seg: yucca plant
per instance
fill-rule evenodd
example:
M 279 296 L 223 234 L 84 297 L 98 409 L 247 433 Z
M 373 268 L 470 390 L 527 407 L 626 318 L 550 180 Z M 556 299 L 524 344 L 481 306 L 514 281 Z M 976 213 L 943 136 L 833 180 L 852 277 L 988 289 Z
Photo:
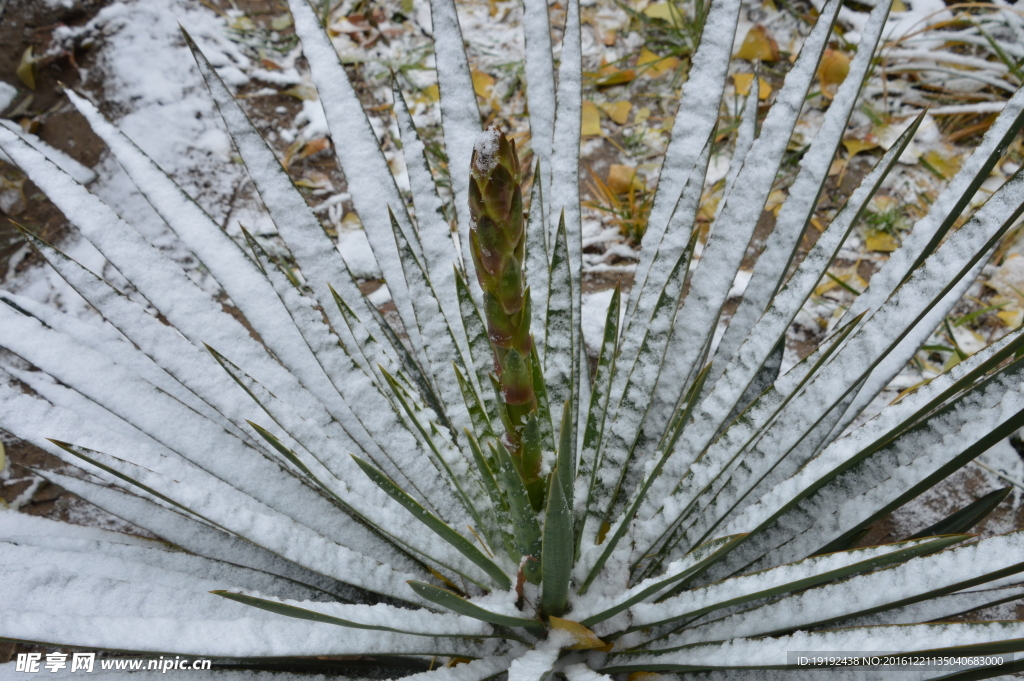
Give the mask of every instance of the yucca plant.
M 694 228 L 741 4 L 736 0 L 712 1 L 682 96 L 631 291 L 612 296 L 595 375 L 590 374 L 580 331 L 582 258 L 578 181 L 581 97 L 579 4 L 570 0 L 556 80 L 545 1 L 524 2 L 533 169 L 522 167 L 514 144 L 481 124 L 453 1 L 431 0 L 443 124 L 458 226 L 454 241 L 411 117 L 396 86 L 394 107 L 412 189 L 413 220 L 331 43 L 306 0 L 290 3 L 353 199 L 402 321 L 397 329 L 364 297 L 306 202 L 198 48 L 193 52 L 243 161 L 289 251 L 286 266 L 251 235 L 237 244 L 84 98 L 68 94 L 156 210 L 210 272 L 248 322 L 245 327 L 154 246 L 12 130 L 0 127 L 0 145 L 134 287 L 130 297 L 26 231 L 26 238 L 110 325 L 93 324 L 1 291 L 0 340 L 12 381 L 0 386 L 0 426 L 76 467 L 39 474 L 171 545 L 9 513 L 0 514 L 0 637 L 88 648 L 225 658 L 275 669 L 273 657 L 362 656 L 392 674 L 399 663 L 442 679 L 540 681 L 555 673 L 574 681 L 627 672 L 713 672 L 761 679 L 789 673 L 787 651 L 858 651 L 969 655 L 1024 650 L 1024 622 L 933 622 L 1023 595 L 1024 533 L 977 539 L 966 533 L 1001 497 L 988 497 L 898 543 L 857 548 L 866 527 L 940 481 L 1024 423 L 1024 332 L 1015 330 L 855 428 L 852 421 L 921 345 L 978 274 L 991 250 L 1024 211 L 1024 178 L 1019 171 L 957 231 L 951 228 L 1024 121 L 1024 89 L 1016 93 L 970 158 L 816 352 L 778 376 L 785 332 L 916 130 L 916 123 L 881 158 L 797 265 L 793 261 L 886 22 L 887 2 L 875 6 L 849 70 L 803 160 L 740 304 L 716 346 L 711 343 L 721 311 L 776 175 L 841 3 L 828 0 L 756 136 L 755 100 L 747 105 L 724 198 L 698 261 Z M 1006 673 L 981 662 L 971 679 Z M 930 678 L 946 672 L 919 668 L 906 678 Z M 524 215 L 523 177 L 533 175 Z

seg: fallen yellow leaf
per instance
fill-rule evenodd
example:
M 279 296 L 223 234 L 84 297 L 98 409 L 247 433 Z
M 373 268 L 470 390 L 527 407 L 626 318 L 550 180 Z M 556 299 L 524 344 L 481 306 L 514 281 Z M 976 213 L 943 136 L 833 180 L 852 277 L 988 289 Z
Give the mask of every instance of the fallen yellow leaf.
M 627 192 L 631 189 L 638 190 L 644 190 L 644 184 L 640 177 L 638 177 L 636 169 L 632 166 L 619 164 L 612 164 L 609 168 L 606 184 L 611 191 L 616 194 L 623 194 Z
M 704 221 L 709 222 L 713 220 L 721 199 L 720 195 L 715 197 L 709 198 L 702 197 L 700 208 L 698 212 L 698 219 L 699 221 L 702 217 Z
M 421 90 L 419 95 L 414 99 L 417 101 L 421 101 L 425 103 L 434 103 L 439 101 L 439 87 L 436 83 L 427 86 Z
M 644 47 L 642 49 L 637 61 L 637 67 L 646 67 L 642 72 L 643 75 L 650 78 L 655 78 L 674 70 L 679 66 L 680 60 L 676 57 L 661 57 Z
M 627 100 L 623 100 L 614 103 L 602 104 L 599 108 L 616 123 L 620 125 L 625 125 L 628 120 L 629 114 L 632 108 L 632 103 Z
M 493 88 L 495 84 L 495 79 L 491 76 L 474 68 L 472 71 L 472 80 L 475 93 L 480 97 L 484 99 L 488 99 L 492 96 Z
M 961 163 L 961 158 L 955 154 L 945 155 L 938 150 L 933 149 L 923 155 L 922 159 L 926 162 L 939 173 L 948 179 L 952 178 L 959 170 Z
M 758 24 L 752 27 L 746 35 L 740 48 L 734 56 L 738 58 L 750 61 L 759 60 L 766 62 L 773 62 L 779 59 L 779 50 L 776 42 L 762 25 Z
M 663 675 L 652 672 L 633 672 L 627 677 L 627 681 L 658 681 L 665 678 Z
M 749 73 L 736 73 L 733 77 L 737 95 L 746 96 L 750 91 L 753 79 L 753 74 Z M 765 100 L 770 96 L 772 89 L 770 85 L 766 82 L 764 78 L 759 76 L 758 79 L 759 88 L 758 93 L 758 99 Z
M 648 5 L 643 11 L 643 14 L 649 17 L 658 19 L 671 20 L 672 14 L 667 2 L 659 2 Z
M 582 103 L 582 119 L 581 136 L 599 136 L 603 134 L 600 123 L 600 115 L 597 106 L 591 101 L 587 100 Z
M 891 252 L 895 251 L 899 248 L 900 244 L 897 239 L 887 232 L 881 231 L 872 231 L 865 237 L 865 244 L 868 250 L 883 252 Z
M 821 94 L 828 99 L 832 99 L 837 88 L 843 83 L 849 72 L 850 61 L 848 56 L 837 50 L 826 49 L 821 59 L 817 72 L 820 84 Z
M 824 276 L 815 290 L 815 294 L 819 296 L 837 287 L 842 289 L 846 288 L 839 283 L 839 281 L 859 292 L 864 291 L 867 287 L 867 282 L 857 274 L 855 265 L 839 270 L 833 269 L 828 273 L 834 276 Z
M 833 176 L 840 175 L 845 169 L 847 161 L 843 159 L 834 159 L 832 163 L 828 172 L 828 176 Z
M 298 159 L 303 159 L 326 149 L 330 147 L 330 141 L 326 138 L 317 138 L 306 143 L 298 155 Z
M 645 123 L 648 119 L 652 113 L 649 107 L 640 107 L 636 112 L 634 116 L 634 125 L 641 125 Z
M 1024 310 L 1018 309 L 1005 309 L 996 313 L 996 315 L 1008 328 L 1015 328 L 1021 325 L 1024 320 Z
M 787 194 L 781 190 L 773 190 L 768 197 L 765 204 L 764 209 L 772 212 L 777 218 L 780 208 L 787 198 Z
M 595 83 L 598 87 L 607 87 L 624 84 L 630 82 L 636 78 L 636 72 L 631 69 L 625 69 L 621 70 L 611 65 L 606 65 L 597 72 Z
M 301 83 L 280 92 L 280 94 L 289 95 L 297 99 L 307 101 L 315 101 L 318 97 L 316 89 L 312 85 Z
M 877 142 L 854 138 L 847 138 L 842 142 L 848 153 L 849 157 L 852 157 L 858 153 L 878 147 Z
M 36 61 L 33 55 L 33 49 L 31 45 L 26 48 L 22 55 L 19 65 L 16 70 L 16 75 L 26 87 L 33 90 L 36 88 L 34 66 Z
M 568 648 L 574 650 L 600 650 L 606 652 L 611 650 L 613 644 L 607 644 L 603 641 L 592 631 L 583 625 L 573 621 L 556 617 L 549 617 L 549 621 L 553 630 L 560 630 L 569 632 L 577 642 Z

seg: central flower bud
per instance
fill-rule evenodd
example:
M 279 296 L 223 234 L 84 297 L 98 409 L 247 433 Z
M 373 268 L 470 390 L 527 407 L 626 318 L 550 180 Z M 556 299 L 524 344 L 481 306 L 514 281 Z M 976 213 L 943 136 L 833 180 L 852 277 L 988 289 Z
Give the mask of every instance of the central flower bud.
M 532 446 L 530 434 L 536 430 L 537 402 L 534 388 L 533 343 L 530 331 L 531 306 L 529 289 L 525 285 L 524 266 L 526 232 L 524 224 L 521 169 L 515 145 L 495 127 L 481 133 L 475 143 L 471 162 L 469 190 L 469 205 L 471 213 L 470 247 L 483 297 L 489 337 L 495 357 L 495 368 L 502 394 L 503 419 L 506 430 L 505 443 L 517 464 L 528 489 L 534 488 L 531 498 L 537 506 L 543 497 L 539 448 Z

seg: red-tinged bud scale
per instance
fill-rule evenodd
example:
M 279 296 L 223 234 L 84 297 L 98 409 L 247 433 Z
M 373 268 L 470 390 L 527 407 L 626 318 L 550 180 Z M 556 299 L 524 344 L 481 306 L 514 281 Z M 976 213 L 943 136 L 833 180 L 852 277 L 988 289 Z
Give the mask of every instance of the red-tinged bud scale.
M 469 200 L 472 221 L 470 237 L 471 250 L 484 300 L 484 310 L 507 418 L 505 443 L 516 462 L 528 489 L 543 485 L 540 456 L 524 455 L 523 438 L 528 421 L 537 413 L 537 402 L 533 384 L 533 343 L 529 328 L 531 311 L 530 294 L 524 280 L 525 233 L 521 184 L 521 170 L 515 144 L 495 128 L 484 131 L 477 139 L 472 154 Z

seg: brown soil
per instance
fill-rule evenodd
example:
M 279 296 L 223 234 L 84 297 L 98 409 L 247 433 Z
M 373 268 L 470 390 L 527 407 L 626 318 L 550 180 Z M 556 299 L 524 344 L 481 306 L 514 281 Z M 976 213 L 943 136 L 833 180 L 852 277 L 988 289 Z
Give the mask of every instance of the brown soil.
M 62 25 L 78 26 L 87 22 L 111 0 L 84 0 L 75 9 L 53 8 L 36 0 L 9 0 L 0 20 L 0 79 L 19 89 L 18 96 L 1 115 L 14 120 L 52 146 L 66 152 L 90 168 L 98 161 L 104 147 L 85 122 L 71 107 L 62 93 L 61 83 L 72 86 L 79 82 L 79 67 L 88 67 L 92 57 L 85 51 L 48 56 L 36 63 L 34 68 L 35 88 L 30 90 L 18 77 L 16 72 L 26 49 L 31 48 L 36 57 L 47 52 L 54 29 Z M 66 229 L 64 218 L 18 170 L 0 162 L 0 173 L 8 182 L 21 183 L 25 201 L 6 214 L 0 211 L 0 273 L 6 272 L 9 259 L 24 244 L 13 223 L 21 224 L 48 241 L 59 241 Z M 21 263 L 21 269 L 31 263 L 31 259 Z

